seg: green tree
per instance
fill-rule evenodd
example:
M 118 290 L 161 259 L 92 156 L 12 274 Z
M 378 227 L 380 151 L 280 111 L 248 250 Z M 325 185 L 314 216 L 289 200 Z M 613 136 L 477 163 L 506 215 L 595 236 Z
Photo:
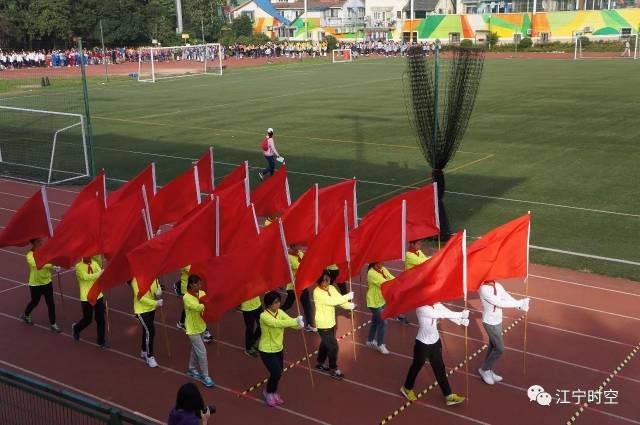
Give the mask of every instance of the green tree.
M 250 18 L 245 15 L 243 15 L 234 19 L 231 24 L 231 28 L 233 33 L 236 37 L 244 36 L 248 37 L 252 36 L 253 32 L 253 24 Z

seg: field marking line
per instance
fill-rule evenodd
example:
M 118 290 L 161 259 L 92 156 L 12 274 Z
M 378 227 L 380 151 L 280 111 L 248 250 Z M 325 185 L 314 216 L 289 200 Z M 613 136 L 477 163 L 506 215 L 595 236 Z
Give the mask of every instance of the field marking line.
M 587 409 L 594 412 L 598 413 L 620 420 L 634 424 L 640 424 L 640 421 L 633 420 L 633 419 L 618 415 L 602 410 L 593 407 L 589 405 L 585 408 Z
M 7 292 L 12 291 L 16 289 L 24 286 L 24 284 L 23 283 L 19 283 L 19 284 L 10 288 L 6 289 L 0 291 L 0 294 L 6 293 Z M 9 281 L 13 281 L 3 277 L 0 277 L 1 279 Z M 15 281 L 13 282 L 17 283 L 19 282 Z
M 287 408 L 277 406 L 276 408 L 283 411 L 322 425 L 332 425 L 328 423 Z M 113 353 L 121 356 L 141 363 L 146 365 L 146 361 L 142 359 L 138 356 L 129 354 L 110 347 L 105 353 Z M 186 373 L 162 365 L 158 365 L 158 368 L 183 377 L 187 377 Z M 237 395 L 237 391 L 234 390 L 216 383 L 215 389 L 219 389 L 232 394 Z M 0 312 L 0 316 L 17 321 L 20 321 L 20 319 L 7 314 L 3 312 Z M 264 405 L 266 403 L 258 398 L 250 397 L 245 397 L 248 399 Z M 97 344 L 80 338 L 80 343 L 84 343 L 93 346 L 98 347 Z M 35 327 L 51 332 L 48 327 L 38 324 L 34 324 Z M 69 338 L 73 338 L 71 335 L 63 331 L 59 335 Z
M 61 382 L 28 369 L 23 368 L 19 366 L 1 359 L 0 358 L 0 363 L 11 368 L 19 371 L 24 374 L 29 374 L 41 380 L 47 381 L 61 387 L 66 388 L 74 392 L 98 401 L 104 404 L 113 406 L 123 411 L 129 412 L 144 419 L 160 425 L 166 424 L 165 422 L 154 418 L 121 405 L 110 400 L 105 399 L 96 395 L 82 390 L 76 387 Z
M 566 284 L 589 288 L 591 289 L 600 290 L 608 292 L 618 293 L 619 294 L 631 296 L 640 297 L 640 294 L 607 288 L 606 288 L 570 281 L 554 278 L 533 274 L 528 275 L 532 277 Z
M 34 195 L 28 196 L 5 192 L 0 191 L 0 195 L 4 195 L 12 197 L 16 197 L 26 199 L 30 198 Z M 70 206 L 70 204 L 61 203 L 48 200 L 48 204 L 50 204 L 62 206 Z
M 640 266 L 640 262 L 637 262 L 629 260 L 600 256 L 589 254 L 578 253 L 573 251 L 562 250 L 554 248 L 550 248 L 533 245 L 530 245 L 531 248 L 540 250 L 570 255 L 575 256 L 583 257 L 593 259 L 601 260 L 635 266 Z

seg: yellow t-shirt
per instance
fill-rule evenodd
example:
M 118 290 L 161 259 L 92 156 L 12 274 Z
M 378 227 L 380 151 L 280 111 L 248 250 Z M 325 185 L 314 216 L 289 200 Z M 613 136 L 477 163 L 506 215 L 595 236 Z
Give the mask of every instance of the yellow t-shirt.
M 191 265 L 187 265 L 181 269 L 180 286 L 181 284 L 181 292 L 183 295 L 187 293 L 187 287 L 188 281 Z
M 304 252 L 300 250 L 296 251 L 297 255 L 293 255 L 289 252 L 288 256 L 294 278 L 300 265 L 301 261 L 304 256 Z M 290 290 L 294 290 L 294 286 L 293 282 L 289 282 L 286 286 L 286 290 L 288 291 Z
M 261 307 L 261 300 L 259 296 L 258 296 L 243 302 L 240 306 L 240 310 L 246 312 L 252 311 L 257 309 Z
M 430 257 L 426 256 L 422 250 L 417 250 L 415 253 L 411 251 L 407 251 L 405 255 L 405 271 L 410 269 L 427 261 Z
M 336 325 L 335 308 L 337 306 L 347 309 L 348 302 L 346 295 L 341 295 L 334 286 L 330 285 L 327 289 L 323 289 L 319 286 L 316 287 L 313 292 L 313 298 L 315 305 L 315 324 L 318 329 L 330 329 Z
M 33 251 L 29 251 L 26 255 L 26 259 L 29 269 L 28 286 L 40 286 L 45 285 L 51 282 L 51 272 L 53 268 L 53 264 L 45 264 L 41 269 L 37 269 L 36 263 L 34 257 Z
M 379 308 L 385 306 L 385 301 L 381 289 L 382 284 L 390 280 L 394 279 L 394 277 L 385 267 L 381 267 L 380 272 L 372 267 L 368 270 L 367 276 L 368 288 L 366 298 L 368 308 Z
M 206 329 L 206 323 L 201 316 L 205 308 L 204 304 L 201 304 L 199 300 L 207 294 L 204 291 L 200 290 L 197 297 L 188 292 L 183 297 L 183 301 L 185 313 L 185 326 L 187 335 L 194 335 L 203 333 Z
M 133 304 L 134 314 L 138 315 L 152 311 L 156 309 L 157 302 L 154 295 L 159 287 L 159 283 L 157 279 L 153 282 L 146 294 L 144 294 L 142 298 L 138 300 L 139 289 L 137 281 L 134 277 L 131 282 L 131 286 L 133 293 Z
M 299 329 L 297 321 L 289 316 L 283 311 L 280 309 L 274 314 L 266 310 L 261 313 L 260 318 L 260 324 L 261 334 L 258 347 L 259 351 L 267 353 L 276 353 L 282 351 L 284 346 L 283 341 L 284 329 L 289 327 Z
M 91 260 L 91 264 L 87 264 L 82 261 L 78 262 L 75 267 L 75 271 L 79 286 L 80 298 L 81 301 L 87 301 L 87 296 L 93 285 L 100 275 L 101 268 L 95 260 Z M 97 298 L 98 300 L 104 296 L 101 292 Z M 90 266 L 91 272 L 89 269 Z

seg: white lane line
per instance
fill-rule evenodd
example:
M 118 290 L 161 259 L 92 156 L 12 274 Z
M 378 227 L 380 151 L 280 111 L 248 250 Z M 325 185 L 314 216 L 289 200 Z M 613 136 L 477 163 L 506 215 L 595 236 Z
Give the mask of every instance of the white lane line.
M 554 278 L 539 275 L 535 274 L 531 274 L 528 276 L 541 279 L 578 286 L 582 287 L 586 287 L 591 289 L 600 290 L 608 292 L 617 293 L 630 296 L 640 297 L 640 293 L 635 293 L 606 288 L 571 281 Z
M 587 409 L 604 415 L 620 420 L 635 424 L 640 424 L 640 422 L 623 416 L 618 415 L 602 410 L 595 408 L 590 405 L 586 406 L 586 410 Z

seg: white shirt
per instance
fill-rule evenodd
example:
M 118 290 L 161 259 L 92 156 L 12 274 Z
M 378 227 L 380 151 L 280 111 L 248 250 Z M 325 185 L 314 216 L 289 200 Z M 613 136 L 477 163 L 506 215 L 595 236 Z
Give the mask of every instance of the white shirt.
M 269 137 L 268 140 L 268 150 L 264 152 L 264 155 L 267 156 L 273 156 L 274 154 L 279 157 L 280 156 L 277 150 L 276 150 L 274 141 L 272 137 Z
M 416 338 L 419 341 L 425 344 L 430 345 L 436 343 L 439 339 L 439 333 L 437 327 L 437 323 L 438 319 L 443 318 L 449 319 L 460 326 L 463 312 L 455 312 L 448 309 L 441 303 L 437 303 L 432 306 L 428 305 L 417 308 L 416 312 L 419 324 L 419 329 Z
M 478 292 L 483 306 L 483 322 L 492 325 L 497 325 L 502 323 L 502 308 L 518 308 L 521 306 L 521 302 L 511 297 L 500 283 L 496 281 L 494 290 L 494 285 L 486 284 L 481 285 Z

